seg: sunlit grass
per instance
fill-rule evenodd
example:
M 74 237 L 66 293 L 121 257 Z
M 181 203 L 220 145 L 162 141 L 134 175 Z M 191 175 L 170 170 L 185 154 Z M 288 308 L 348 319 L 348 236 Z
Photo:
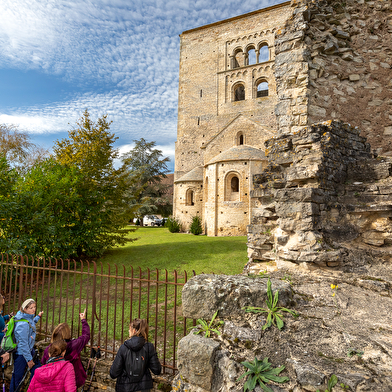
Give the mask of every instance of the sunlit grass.
M 170 233 L 167 228 L 155 227 L 141 227 L 129 237 L 138 238 L 138 240 L 121 247 L 108 251 L 97 261 L 105 266 L 117 264 L 119 266 L 124 265 L 127 269 L 129 266 L 154 269 L 165 269 L 169 271 L 178 270 L 179 272 L 184 270 L 190 273 L 194 270 L 196 273 L 237 274 L 241 273 L 247 261 L 246 237 L 218 237 L 196 236 L 190 234 Z

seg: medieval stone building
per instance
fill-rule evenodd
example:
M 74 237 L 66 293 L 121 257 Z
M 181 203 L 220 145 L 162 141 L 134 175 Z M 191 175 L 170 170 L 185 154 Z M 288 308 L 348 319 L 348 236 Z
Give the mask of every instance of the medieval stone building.
M 252 206 L 250 196 L 253 175 L 261 172 L 266 163 L 264 142 L 276 134 L 277 123 L 274 111 L 277 104 L 276 84 L 273 73 L 275 54 L 274 48 L 276 31 L 284 25 L 291 12 L 289 2 L 227 20 L 187 31 L 181 34 L 178 124 L 178 138 L 176 146 L 174 201 L 174 215 L 182 223 L 184 230 L 188 229 L 193 216 L 198 215 L 202 217 L 205 231 L 208 235 L 244 235 L 250 220 Z
M 294 0 L 278 5 L 181 33 L 178 126 L 178 136 L 176 147 L 174 200 L 174 214 L 186 231 L 194 214 L 202 217 L 206 235 L 237 235 L 246 233 L 246 226 L 251 225 L 260 201 L 254 191 L 258 186 L 252 178 L 266 168 L 269 154 L 264 142 L 272 138 L 276 140 L 286 135 L 294 135 L 313 124 L 334 119 L 358 127 L 361 137 L 366 137 L 373 151 L 385 156 L 392 155 L 392 118 L 391 111 L 392 81 L 391 77 L 392 55 L 392 28 L 391 5 L 389 1 L 349 0 L 345 2 L 330 0 Z M 283 164 L 284 169 L 292 165 L 297 152 L 294 148 L 294 155 Z M 316 188 L 320 187 L 318 177 L 313 180 Z M 301 152 L 310 148 L 306 145 Z

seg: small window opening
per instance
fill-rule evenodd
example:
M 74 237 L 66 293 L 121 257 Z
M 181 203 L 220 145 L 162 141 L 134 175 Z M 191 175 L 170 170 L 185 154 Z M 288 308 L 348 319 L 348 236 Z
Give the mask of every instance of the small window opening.
M 194 194 L 193 190 L 188 190 L 186 196 L 186 205 L 191 206 L 195 205 L 194 204 Z
M 244 136 L 243 131 L 242 133 L 241 131 L 237 133 L 236 140 L 236 144 L 237 146 L 245 144 L 244 143 Z
M 256 53 L 254 48 L 248 50 L 247 55 L 247 65 L 251 65 L 256 64 Z
M 260 82 L 257 86 L 257 98 L 261 97 L 265 97 L 269 95 L 268 92 L 269 91 L 268 87 L 268 83 L 264 81 L 262 82 Z
M 235 88 L 234 95 L 234 101 L 240 101 L 245 100 L 245 89 L 244 85 L 240 84 Z
M 202 97 L 202 90 L 200 90 L 200 97 Z
M 269 49 L 267 45 L 263 45 L 259 50 L 259 57 L 258 62 L 260 63 L 264 62 L 269 61 Z
M 233 178 L 232 176 L 231 183 L 231 191 L 234 192 L 239 192 L 239 181 L 238 177 L 234 176 Z

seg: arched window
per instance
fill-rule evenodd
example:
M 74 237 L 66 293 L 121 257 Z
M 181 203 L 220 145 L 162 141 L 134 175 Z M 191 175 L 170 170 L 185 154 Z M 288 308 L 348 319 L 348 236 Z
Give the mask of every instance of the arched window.
M 270 56 L 269 55 L 269 50 L 268 45 L 264 43 L 264 44 L 261 45 L 259 49 L 259 55 L 258 62 L 260 63 L 264 62 L 269 61 Z
M 236 139 L 236 143 L 237 147 L 239 145 L 243 145 L 244 143 L 244 135 L 242 131 L 241 131 L 237 133 Z
M 243 60 L 244 62 L 244 55 L 242 49 L 237 49 L 234 53 L 233 57 L 232 58 L 232 69 L 237 68 L 238 68 L 244 65 Z
M 239 201 L 240 199 L 240 182 L 239 177 L 237 173 L 229 173 L 226 178 L 225 185 L 225 201 Z
M 256 64 L 257 61 L 256 56 L 256 52 L 254 47 L 252 46 L 251 46 L 247 49 L 246 64 L 249 65 Z
M 239 192 L 239 181 L 238 177 L 234 176 L 231 179 L 231 192 Z
M 190 189 L 188 189 L 186 193 L 186 205 L 189 206 L 193 206 L 194 204 L 194 191 Z
M 262 97 L 266 97 L 269 95 L 268 90 L 269 92 L 268 83 L 268 82 L 264 80 L 259 80 L 256 85 L 256 96 L 257 98 Z
M 234 86 L 234 95 L 233 100 L 236 101 L 240 101 L 245 100 L 245 88 L 243 84 L 238 84 Z

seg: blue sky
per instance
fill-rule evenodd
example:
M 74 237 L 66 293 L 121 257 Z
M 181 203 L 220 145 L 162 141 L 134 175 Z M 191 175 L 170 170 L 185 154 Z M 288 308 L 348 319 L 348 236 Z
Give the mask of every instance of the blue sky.
M 113 122 L 110 130 L 119 138 L 116 145 L 120 152 L 130 151 L 133 141 L 142 137 L 149 141 L 155 141 L 162 154 L 171 158 L 170 170 L 174 169 L 174 144 L 176 140 L 179 52 L 179 35 L 183 31 L 283 2 L 283 0 L 247 0 L 240 2 L 232 0 L 175 0 L 0 0 L 0 123 L 14 124 L 30 135 L 33 142 L 43 147 L 51 148 L 55 140 L 63 139 L 87 107 L 94 120 L 106 113 Z

